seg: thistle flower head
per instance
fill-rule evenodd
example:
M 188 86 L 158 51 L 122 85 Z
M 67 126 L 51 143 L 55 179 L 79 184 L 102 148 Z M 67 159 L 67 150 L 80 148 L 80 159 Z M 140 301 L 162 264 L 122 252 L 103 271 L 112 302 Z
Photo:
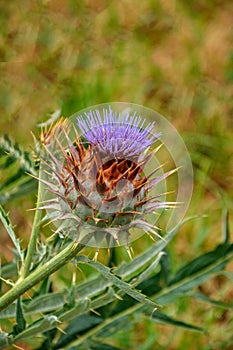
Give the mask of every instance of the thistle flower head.
M 151 196 L 150 191 L 159 182 L 175 171 L 171 171 L 157 177 L 153 176 L 160 168 L 155 169 L 147 177 L 143 172 L 155 151 L 149 148 L 159 139 L 159 134 L 153 134 L 154 123 L 146 124 L 146 120 L 136 114 L 124 113 L 116 113 L 110 107 L 107 109 L 90 111 L 77 117 L 74 136 L 71 136 L 71 129 L 66 121 L 59 123 L 53 129 L 52 133 L 54 137 L 53 143 L 44 144 L 45 150 L 44 164 L 46 176 L 41 179 L 51 195 L 42 207 L 48 210 L 49 218 L 56 223 L 57 229 L 56 231 L 78 241 L 86 234 L 92 232 L 93 239 L 89 244 L 98 248 L 102 246 L 113 246 L 117 244 L 129 245 L 131 237 L 130 233 L 132 228 L 140 228 L 150 235 L 158 235 L 154 226 L 145 220 L 146 214 L 151 213 L 161 208 L 173 207 L 174 203 L 159 201 L 161 193 Z M 77 127 L 80 131 L 78 134 Z
M 89 113 L 85 113 L 86 119 L 84 119 L 82 115 L 78 116 L 78 125 L 84 136 L 91 146 L 97 146 L 102 151 L 107 153 L 116 158 L 126 158 L 140 154 L 144 150 L 155 142 L 159 135 L 160 134 L 155 135 L 151 134 L 154 127 L 154 122 L 150 123 L 143 129 L 146 119 L 142 120 L 141 116 L 137 116 L 135 112 L 132 116 L 130 113 L 123 114 L 115 112 L 109 107 L 109 109 L 103 109 L 103 121 L 102 119 L 99 110 L 90 111 Z

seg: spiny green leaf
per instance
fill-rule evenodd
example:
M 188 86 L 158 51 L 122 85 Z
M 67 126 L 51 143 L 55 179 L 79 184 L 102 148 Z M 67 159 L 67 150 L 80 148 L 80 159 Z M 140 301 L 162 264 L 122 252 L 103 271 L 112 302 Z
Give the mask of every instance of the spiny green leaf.
M 75 306 L 76 292 L 76 287 L 74 283 L 72 283 L 69 293 L 67 297 L 66 305 L 69 309 Z
M 113 289 L 114 288 L 109 287 L 106 293 L 98 297 L 91 300 L 91 309 L 94 310 L 106 305 L 110 303 L 115 300 L 116 300 L 116 295 Z
M 25 321 L 22 307 L 21 302 L 21 298 L 19 298 L 17 299 L 16 308 L 16 325 L 14 326 L 14 330 L 13 332 L 14 336 L 20 333 L 25 330 L 26 326 L 26 321 Z
M 219 250 L 219 246 L 213 251 L 209 252 L 194 260 L 181 269 L 170 282 L 168 287 L 160 291 L 155 298 L 158 302 L 164 305 L 175 301 L 177 297 L 181 296 L 188 293 L 196 287 L 210 279 L 214 275 L 219 273 L 233 257 L 233 244 L 226 249 L 221 249 L 221 244 Z M 206 257 L 210 258 L 209 259 L 207 264 Z M 195 265 L 195 261 L 199 261 L 197 265 Z M 216 251 L 218 254 L 215 256 Z M 215 257 L 215 259 L 212 258 Z M 200 263 L 203 262 L 203 264 Z
M 65 292 L 50 293 L 39 296 L 26 303 L 23 303 L 23 307 L 24 313 L 26 316 L 35 314 L 40 313 L 45 313 L 60 309 L 63 307 L 66 301 L 67 295 L 67 291 L 63 291 Z M 15 310 L 16 309 L 15 304 L 11 304 L 5 309 L 0 312 L 0 320 L 3 319 L 15 318 Z
M 158 265 L 161 260 L 161 259 L 165 254 L 164 252 L 160 252 L 155 260 L 150 264 L 148 268 L 139 275 L 138 278 L 135 278 L 135 283 L 133 279 L 132 283 L 135 285 L 139 285 L 138 284 L 143 282 L 145 280 L 151 275 Z
M 209 255 L 215 259 L 211 258 L 212 264 L 204 270 L 200 270 L 192 279 L 188 271 L 187 275 L 187 279 L 184 278 L 177 283 L 173 280 L 174 285 L 171 285 L 171 278 L 169 288 L 165 288 L 162 292 L 160 292 L 158 301 L 161 303 L 168 303 L 176 299 L 181 294 L 186 291 L 187 293 L 198 285 L 207 280 L 210 279 L 215 272 L 219 272 L 221 268 L 223 268 L 230 258 L 230 251 L 225 255 L 223 250 L 222 252 L 223 256 L 216 256 L 215 254 Z M 25 315 L 41 312 L 49 312 L 63 307 L 67 295 L 64 291 L 63 293 L 56 293 L 44 295 L 43 297 L 38 297 L 30 302 L 28 305 L 24 305 L 25 309 L 24 308 Z M 90 300 L 104 292 L 107 288 L 111 286 L 111 281 L 100 275 L 98 277 L 83 283 L 77 287 L 77 294 L 81 299 L 89 298 Z M 151 282 L 149 289 L 145 291 L 151 295 L 155 293 L 157 294 L 159 281 L 156 276 L 147 280 Z M 0 319 L 10 318 L 14 317 L 14 305 L 11 306 L 0 312 Z M 105 303 L 110 302 L 115 298 L 111 295 L 106 296 Z M 139 287 L 144 289 L 144 285 L 149 284 L 143 282 Z M 127 276 L 127 272 L 126 265 L 124 268 L 124 275 Z M 92 308 L 98 307 L 93 300 L 93 304 Z M 131 273 L 131 263 L 129 263 L 129 273 Z M 217 271 L 212 270 L 213 264 L 217 270 Z M 117 268 L 113 271 L 117 273 Z M 176 285 L 180 287 L 176 289 Z M 177 291 L 173 293 L 173 289 Z M 218 263 L 221 259 L 222 262 Z M 225 273 L 223 270 L 221 273 Z M 212 253 L 210 252 L 206 254 Z M 101 303 L 101 296 L 100 301 Z
M 46 316 L 42 319 L 35 322 L 29 326 L 29 327 L 19 334 L 14 338 L 14 342 L 19 340 L 28 338 L 33 336 L 39 333 L 42 333 L 49 330 L 50 329 L 57 327 L 60 323 L 59 319 L 54 315 L 50 315 Z
M 178 281 L 170 286 L 166 287 L 153 295 L 153 299 L 165 305 L 176 301 L 176 299 L 189 291 L 198 285 L 210 279 L 214 274 L 219 273 L 219 269 L 224 267 L 229 260 L 233 257 L 233 253 L 230 249 L 226 254 L 224 254 L 211 264 L 197 272 L 193 275 L 187 277 L 182 280 Z M 106 321 L 107 322 L 107 326 L 111 327 L 111 322 L 118 322 L 120 325 L 122 320 L 123 323 L 125 319 L 129 321 L 127 318 L 128 315 L 132 315 L 139 312 L 148 312 L 148 305 L 134 304 L 118 313 L 119 314 L 114 314 L 114 316 Z M 86 340 L 90 338 L 96 337 L 101 331 L 101 327 L 105 328 L 104 322 L 103 325 L 99 325 L 96 329 L 90 332 L 90 334 L 86 334 L 85 337 Z M 73 343 L 72 345 L 79 345 L 81 339 Z
M 103 321 L 103 319 L 94 315 L 84 315 L 77 317 L 71 321 L 67 327 L 64 330 L 65 333 L 61 335 L 54 347 L 54 350 L 63 348 L 73 340 L 77 338 L 78 335 L 83 333 L 97 325 Z
M 29 303 L 26 305 L 24 305 L 25 314 L 28 315 L 38 313 L 43 313 L 61 308 L 64 304 L 67 296 L 67 292 L 65 291 L 62 293 L 51 293 L 45 294 L 34 299 Z M 5 311 L 4 309 L 3 312 Z
M 36 175 L 34 164 L 30 156 L 29 152 L 23 151 L 19 145 L 11 140 L 8 135 L 5 135 L 0 137 L 0 149 L 11 157 L 19 161 L 20 168 L 25 172 L 27 172 L 31 174 Z
M 190 324 L 176 319 L 169 316 L 159 311 L 157 311 L 151 315 L 147 314 L 148 317 L 155 322 L 161 323 L 184 328 L 194 331 L 204 332 L 204 329 L 195 325 Z
M 35 322 L 22 332 L 15 337 L 13 341 L 17 341 L 20 339 L 25 339 L 36 335 L 36 334 L 45 332 L 58 326 L 59 324 L 68 320 L 71 320 L 76 317 L 88 311 L 89 309 L 90 302 L 86 299 L 87 300 L 79 300 L 79 301 L 74 308 L 65 312 L 60 312 L 56 314 L 52 315 L 49 315 L 40 320 Z
M 88 349 L 88 347 L 92 339 L 101 338 L 105 338 L 110 336 L 114 334 L 120 330 L 124 329 L 124 331 L 128 330 L 128 329 L 132 328 L 133 322 L 135 317 L 135 313 L 126 313 L 126 314 L 116 315 L 112 317 L 110 317 L 103 321 L 98 325 L 91 329 L 86 332 L 77 339 L 75 339 L 69 343 L 73 346 L 69 349 L 80 349 L 84 346 L 85 349 Z
M 123 265 L 113 270 L 114 274 L 120 275 L 120 278 L 127 279 L 131 278 L 134 275 L 139 273 L 139 271 L 144 271 L 149 264 L 159 253 L 170 241 L 182 224 L 181 224 L 169 233 L 164 237 L 164 241 L 160 241 L 155 244 L 151 247 L 145 252 L 137 257 L 131 262 Z M 25 306 L 25 315 L 40 312 L 47 312 L 63 307 L 65 300 L 64 293 L 53 293 L 53 299 L 50 294 L 44 296 L 42 299 L 38 298 L 34 299 L 28 306 Z M 110 280 L 102 276 L 98 276 L 98 277 L 84 283 L 77 287 L 77 292 L 80 298 L 91 298 L 98 295 L 106 290 L 111 284 Z M 14 318 L 13 308 L 7 309 L 0 312 L 0 319 L 5 319 L 6 317 L 10 317 L 10 313 Z M 113 298 L 109 296 L 109 302 L 111 302 Z M 145 264 L 143 267 L 143 263 Z
M 35 175 L 37 174 L 37 166 L 35 166 L 34 162 L 31 158 L 30 153 L 25 151 L 21 149 L 19 145 L 15 143 L 6 135 L 1 137 L 0 138 L 0 156 L 2 156 L 0 166 L 3 169 L 7 169 L 10 176 L 0 186 L 1 193 L 0 194 L 0 204 L 3 204 L 22 195 L 29 193 L 35 190 L 37 184 L 35 179 L 28 179 L 27 173 Z M 14 162 L 14 168 L 10 167 Z
M 81 299 L 76 302 L 76 306 L 67 311 L 59 313 L 59 320 L 63 322 L 70 320 L 90 310 L 90 300 L 86 298 L 87 299 Z
M 78 258 L 77 256 L 77 261 L 83 262 L 91 265 L 98 271 L 107 279 L 114 285 L 116 286 L 127 294 L 131 296 L 131 297 L 144 304 L 149 305 L 153 307 L 157 307 L 159 305 L 158 304 L 148 298 L 139 291 L 133 288 L 129 283 L 125 282 L 122 280 L 117 276 L 111 272 L 109 268 L 98 262 L 87 258 L 86 256 L 79 256 Z
M 165 236 L 163 240 L 159 240 L 158 242 L 154 244 L 148 249 L 144 252 L 133 259 L 130 263 L 126 264 L 125 263 L 121 265 L 121 266 L 114 269 L 113 268 L 113 272 L 119 275 L 123 278 L 125 279 L 129 279 L 138 274 L 145 269 L 147 265 L 149 265 L 152 260 L 162 251 L 175 236 L 182 225 L 186 222 L 197 217 L 190 217 L 185 220 L 178 225 Z
M 220 268 L 223 268 L 225 265 L 233 255 L 232 249 L 230 248 L 226 251 L 221 250 L 222 255 L 223 256 L 219 255 L 216 261 L 212 261 L 210 265 L 206 266 L 192 274 L 191 276 L 187 276 L 171 285 L 165 288 L 158 293 L 157 293 L 152 297 L 157 301 L 164 303 L 162 304 L 167 304 L 175 301 L 177 297 L 181 296 L 184 293 L 188 294 L 194 287 L 207 280 L 211 278 L 215 274 L 220 272 Z M 129 317 L 137 312 L 148 311 L 152 309 L 148 309 L 150 305 L 146 304 L 142 305 L 140 304 L 136 304 L 129 307 L 113 317 L 108 319 L 101 324 L 94 330 L 87 335 L 86 339 L 92 338 L 92 337 L 97 335 L 102 336 L 106 331 L 109 335 L 113 330 L 114 332 L 119 328 L 117 327 L 122 327 L 122 324 L 129 325 Z M 89 306 L 85 309 L 85 300 L 83 305 L 77 306 L 77 310 L 72 309 L 67 312 L 61 312 L 59 318 L 63 317 L 63 321 L 66 321 L 75 316 L 75 310 L 77 312 L 76 316 L 85 312 L 92 306 L 92 301 L 90 302 Z M 33 334 L 37 334 L 37 333 L 42 331 L 41 326 L 36 329 L 33 328 Z M 107 274 L 109 275 L 110 270 L 108 268 Z M 111 283 L 115 284 L 115 280 Z M 112 291 L 110 296 L 112 299 Z M 93 301 L 94 303 L 96 299 L 95 298 Z M 26 330 L 22 333 L 26 332 Z M 101 270 L 102 273 L 102 267 Z
M 136 315 L 134 314 L 126 314 L 128 315 L 123 315 L 119 318 L 112 318 L 107 319 L 101 324 L 100 325 L 98 329 L 97 328 L 96 336 L 101 338 L 105 338 L 117 333 L 119 331 L 123 329 L 126 331 L 132 329 L 134 321 Z
M 192 275 L 210 265 L 216 261 L 220 258 L 224 257 L 228 252 L 232 252 L 233 250 L 233 245 L 225 244 L 221 244 L 217 246 L 215 250 L 211 251 L 200 256 L 190 262 L 180 269 L 172 279 L 170 280 L 169 285 L 170 285 L 180 280 Z
M 9 218 L 8 216 L 1 205 L 0 206 L 0 219 L 2 222 L 7 232 L 16 248 L 19 255 L 22 261 L 23 261 L 23 254 L 21 249 L 20 244 L 16 236 Z

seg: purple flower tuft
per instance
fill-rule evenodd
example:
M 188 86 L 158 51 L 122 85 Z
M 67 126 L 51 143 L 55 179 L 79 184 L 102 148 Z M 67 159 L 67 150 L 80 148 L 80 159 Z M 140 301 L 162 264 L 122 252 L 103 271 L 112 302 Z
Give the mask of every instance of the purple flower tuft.
M 135 114 L 131 115 L 128 113 L 124 114 L 115 112 L 109 107 L 109 109 L 103 109 L 103 121 L 99 111 L 95 110 L 85 113 L 85 119 L 80 114 L 77 118 L 77 123 L 85 138 L 92 146 L 98 146 L 101 150 L 110 154 L 117 158 L 121 158 L 139 155 L 143 151 L 148 147 L 152 145 L 161 134 L 157 134 L 153 135 L 152 132 L 155 122 L 149 123 L 144 129 L 145 120 Z

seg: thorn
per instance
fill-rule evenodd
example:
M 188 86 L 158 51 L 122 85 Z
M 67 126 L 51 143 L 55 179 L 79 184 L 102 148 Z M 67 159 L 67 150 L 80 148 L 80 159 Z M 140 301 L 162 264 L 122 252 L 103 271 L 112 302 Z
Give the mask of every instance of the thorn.
M 50 242 L 57 234 L 55 231 L 51 236 L 47 238 L 47 242 Z
M 75 285 L 76 283 L 76 279 L 77 275 L 76 277 L 76 272 L 73 272 L 72 279 L 72 285 Z
M 152 319 L 153 315 L 158 308 L 154 308 L 152 311 L 151 316 Z
M 96 261 L 97 261 L 99 252 L 99 248 L 98 250 L 96 250 L 93 260 Z
M 148 231 L 147 234 L 152 241 L 155 242 L 157 241 L 155 239 Z
M 13 284 L 15 283 L 10 280 L 7 280 L 0 276 L 0 280 L 4 281 L 5 283 L 13 287 L 14 287 L 15 284 Z
M 92 252 L 90 250 L 89 252 L 85 254 L 88 258 L 89 259 L 91 260 L 92 259 L 91 256 Z
M 149 228 L 146 232 L 149 237 L 154 241 L 156 240 L 153 238 L 152 237 L 154 236 L 150 236 L 153 234 L 157 237 L 165 242 L 167 241 L 152 228 L 150 230 Z M 158 229 L 157 227 L 154 228 Z
M 134 252 L 133 248 L 134 247 L 130 246 L 130 250 L 133 257 L 135 255 Z
M 31 208 L 25 210 L 27 211 L 34 211 L 40 209 L 36 207 L 35 208 Z
M 55 126 L 61 124 L 63 120 L 63 119 L 62 117 L 60 121 L 57 121 L 58 117 L 59 119 L 61 115 L 61 110 L 59 109 L 57 110 L 51 114 L 50 118 L 44 122 L 37 124 L 37 128 L 38 127 L 40 128 L 49 126 L 49 128 L 54 127 L 54 122 L 55 124 Z
M 11 345 L 16 348 L 18 349 L 23 350 L 25 350 L 23 348 L 14 344 Z
M 148 179 L 154 175 L 157 171 L 163 168 L 163 165 L 164 167 L 167 163 L 168 165 L 168 161 L 165 162 L 161 164 L 148 175 L 147 178 Z
M 124 299 L 122 297 L 115 293 L 114 292 L 114 296 L 119 300 L 122 301 Z
M 89 310 L 98 316 L 101 316 L 101 314 L 95 310 L 93 309 L 91 309 Z
M 25 293 L 28 298 L 28 299 L 32 300 L 34 298 L 27 292 Z
M 157 198 L 164 196 L 168 194 L 174 193 L 176 191 L 166 191 L 168 192 L 164 192 L 153 196 L 144 197 L 146 198 L 140 201 L 135 204 L 135 207 L 142 205 Z
M 77 263 L 76 265 L 76 269 L 79 271 L 82 276 L 84 280 L 86 280 L 86 276 L 84 272 Z
M 120 247 L 120 243 L 119 240 L 117 236 L 114 237 L 114 238 L 118 246 Z
M 133 260 L 131 252 L 129 247 L 127 247 L 126 250 L 129 256 L 130 260 Z
M 56 327 L 60 332 L 66 335 L 68 333 L 66 332 L 62 329 L 60 327 Z

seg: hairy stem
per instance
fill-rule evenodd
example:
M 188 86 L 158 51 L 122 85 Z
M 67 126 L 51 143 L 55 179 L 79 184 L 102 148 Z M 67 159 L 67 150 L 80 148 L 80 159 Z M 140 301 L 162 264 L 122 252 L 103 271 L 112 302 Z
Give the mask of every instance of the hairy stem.
M 36 210 L 32 227 L 32 230 L 28 247 L 27 253 L 20 272 L 20 276 L 18 282 L 18 283 L 22 280 L 27 277 L 30 271 L 31 264 L 32 262 L 33 256 L 36 250 L 36 244 L 39 232 L 41 222 L 42 214 L 42 210 L 39 210 L 39 206 L 41 205 L 42 197 L 42 185 L 40 181 L 39 180 L 38 189 L 38 194 L 37 201 Z M 41 169 L 39 172 L 39 178 L 40 176 Z
M 0 298 L 0 311 L 2 310 L 27 291 L 41 281 L 56 271 L 77 255 L 77 253 L 81 251 L 85 245 L 86 242 L 76 243 L 78 242 L 72 242 L 63 250 L 49 261 L 43 265 L 39 267 L 29 275 L 25 278 L 19 282 L 11 289 L 5 294 Z M 88 241 L 88 234 L 85 240 Z

